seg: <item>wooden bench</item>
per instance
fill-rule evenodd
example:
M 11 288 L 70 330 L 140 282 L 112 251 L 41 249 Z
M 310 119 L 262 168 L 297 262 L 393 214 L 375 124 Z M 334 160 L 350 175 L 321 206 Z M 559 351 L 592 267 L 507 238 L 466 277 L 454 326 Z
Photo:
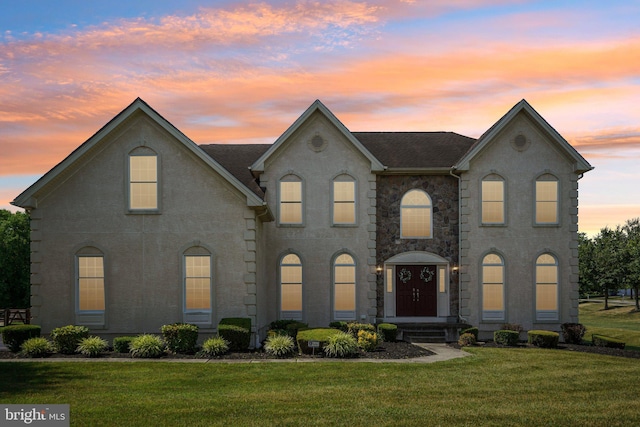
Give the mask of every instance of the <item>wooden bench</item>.
M 25 324 L 30 324 L 31 316 L 30 309 L 4 309 L 0 310 L 0 320 L 1 318 L 4 326 L 8 326 L 14 323 L 19 322 Z

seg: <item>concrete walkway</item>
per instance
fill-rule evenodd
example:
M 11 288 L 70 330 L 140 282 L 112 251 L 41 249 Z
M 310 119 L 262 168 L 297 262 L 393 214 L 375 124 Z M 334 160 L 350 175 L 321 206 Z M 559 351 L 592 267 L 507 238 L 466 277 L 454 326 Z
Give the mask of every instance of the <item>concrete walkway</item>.
M 227 363 L 231 364 L 244 363 L 304 363 L 327 362 L 360 363 L 360 362 L 377 363 L 432 363 L 470 356 L 470 353 L 450 347 L 445 344 L 433 343 L 417 343 L 413 344 L 423 348 L 435 354 L 429 356 L 405 359 L 369 359 L 365 358 L 351 359 L 341 359 L 320 357 L 316 358 L 260 359 L 256 360 L 250 359 L 176 359 L 166 358 L 162 359 L 120 358 L 58 358 L 54 357 L 42 358 L 28 358 L 6 359 L 0 358 L 0 363 L 5 362 L 81 362 L 85 363 L 96 362 L 127 362 L 131 363 L 140 362 L 154 362 L 161 363 L 165 362 L 184 363 Z M 9 351 L 3 344 L 0 336 L 0 351 Z

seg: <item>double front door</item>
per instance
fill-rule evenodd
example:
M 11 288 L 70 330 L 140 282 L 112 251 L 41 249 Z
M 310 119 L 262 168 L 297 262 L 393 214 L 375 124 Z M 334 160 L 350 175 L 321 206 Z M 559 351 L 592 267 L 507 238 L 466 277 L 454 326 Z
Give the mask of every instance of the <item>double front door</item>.
M 395 269 L 396 278 L 396 316 L 401 317 L 426 316 L 437 316 L 437 277 L 435 265 L 397 265 Z

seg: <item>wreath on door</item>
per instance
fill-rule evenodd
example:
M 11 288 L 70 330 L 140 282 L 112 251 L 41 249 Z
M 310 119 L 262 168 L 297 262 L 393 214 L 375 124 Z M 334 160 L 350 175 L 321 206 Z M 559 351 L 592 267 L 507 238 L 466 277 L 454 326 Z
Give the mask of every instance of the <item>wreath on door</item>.
M 411 279 L 411 275 L 412 276 L 410 271 L 404 268 L 398 273 L 399 279 L 402 283 L 406 283 Z
M 428 267 L 425 267 L 421 270 L 420 277 L 424 282 L 428 283 L 433 279 L 434 273 L 432 270 L 428 269 Z

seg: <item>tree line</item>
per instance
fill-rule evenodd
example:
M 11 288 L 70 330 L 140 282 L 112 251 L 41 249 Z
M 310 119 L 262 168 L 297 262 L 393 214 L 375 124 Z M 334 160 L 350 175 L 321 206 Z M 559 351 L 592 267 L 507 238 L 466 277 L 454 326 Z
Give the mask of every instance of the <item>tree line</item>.
M 635 296 L 635 309 L 640 310 L 638 291 L 640 284 L 640 218 L 635 218 L 627 221 L 624 225 L 614 228 L 604 227 L 594 238 L 589 238 L 583 233 L 579 233 L 579 289 L 581 298 L 592 295 L 604 295 L 605 303 L 605 309 L 608 309 L 608 297 L 612 292 L 623 289 L 630 289 Z
M 29 217 L 26 213 L 20 212 L 13 213 L 3 208 L 0 212 L 0 308 L 28 308 L 30 304 L 30 226 Z

